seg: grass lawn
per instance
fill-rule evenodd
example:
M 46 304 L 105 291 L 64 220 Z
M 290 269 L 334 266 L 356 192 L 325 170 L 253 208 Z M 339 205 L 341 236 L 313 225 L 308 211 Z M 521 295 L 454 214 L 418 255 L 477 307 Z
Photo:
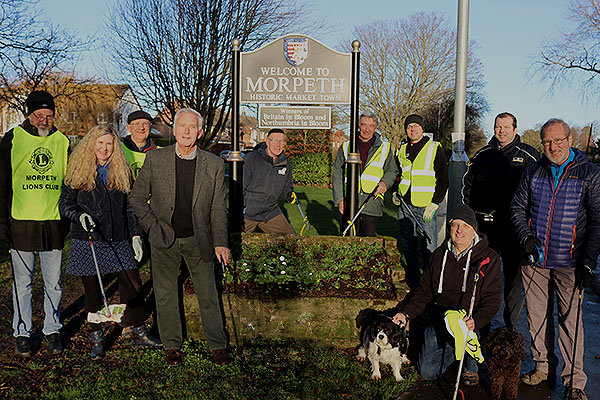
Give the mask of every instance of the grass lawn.
M 63 299 L 62 306 L 63 324 L 62 339 L 67 348 L 60 356 L 52 356 L 47 353 L 41 330 L 43 323 L 43 290 L 39 267 L 36 272 L 33 291 L 34 317 L 34 331 L 32 337 L 34 353 L 30 359 L 21 359 L 14 356 L 14 340 L 12 330 L 11 270 L 6 247 L 0 244 L 0 398 L 14 399 L 81 399 L 85 398 L 132 399 L 395 399 L 416 381 L 417 375 L 412 366 L 403 368 L 404 381 L 397 384 L 387 366 L 382 369 L 383 379 L 375 382 L 370 379 L 370 365 L 356 361 L 356 348 L 341 348 L 319 345 L 314 341 L 261 339 L 246 341 L 243 346 L 232 352 L 233 362 L 225 367 L 216 365 L 204 341 L 186 341 L 183 350 L 187 356 L 182 367 L 170 367 L 164 362 L 164 351 L 145 351 L 134 348 L 132 340 L 119 337 L 120 327 L 108 326 L 107 342 L 109 346 L 106 358 L 96 362 L 90 360 L 88 332 L 85 320 L 83 290 L 79 280 L 63 273 Z M 296 193 L 311 225 L 307 235 L 337 235 L 339 231 L 339 214 L 333 204 L 331 190 L 326 188 L 296 187 Z M 378 225 L 378 234 L 397 237 L 397 225 L 394 206 L 386 195 L 386 210 Z M 299 234 L 303 221 L 296 205 L 283 204 L 284 211 Z M 108 289 L 109 303 L 116 303 L 114 284 Z M 149 267 L 140 269 L 143 283 L 149 280 Z
M 332 190 L 328 188 L 321 188 L 305 186 L 295 186 L 294 190 L 296 193 L 303 211 L 308 218 L 311 230 L 302 232 L 305 235 L 339 235 L 340 214 L 333 201 Z M 377 227 L 377 235 L 398 237 L 397 213 L 396 213 L 397 207 L 392 204 L 390 194 L 386 194 L 384 214 L 379 220 Z M 282 208 L 284 213 L 297 233 L 299 234 L 302 226 L 302 219 L 297 204 L 292 204 L 283 203 Z

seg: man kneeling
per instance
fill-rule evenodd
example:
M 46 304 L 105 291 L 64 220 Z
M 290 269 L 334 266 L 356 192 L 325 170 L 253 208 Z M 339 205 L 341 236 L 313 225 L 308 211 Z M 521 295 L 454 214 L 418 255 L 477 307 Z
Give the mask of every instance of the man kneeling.
M 474 213 L 468 206 L 458 205 L 450 215 L 449 224 L 450 236 L 433 252 L 429 265 L 423 273 L 418 287 L 407 303 L 392 319 L 396 324 L 403 325 L 426 310 L 429 314 L 430 325 L 425 328 L 423 346 L 419 356 L 417 367 L 422 377 L 427 380 L 434 380 L 440 377 L 453 362 L 461 357 L 466 336 L 473 337 L 473 331 L 487 325 L 500 308 L 502 287 L 501 264 L 498 254 L 488 247 L 488 242 L 486 236 L 477 233 L 477 223 Z M 477 353 L 471 353 L 469 344 L 465 357 L 462 379 L 466 385 L 478 385 Z M 464 335 L 459 329 L 451 328 L 463 324 L 458 319 L 464 321 L 466 327 Z M 459 351 L 455 351 L 455 343 L 461 343 Z

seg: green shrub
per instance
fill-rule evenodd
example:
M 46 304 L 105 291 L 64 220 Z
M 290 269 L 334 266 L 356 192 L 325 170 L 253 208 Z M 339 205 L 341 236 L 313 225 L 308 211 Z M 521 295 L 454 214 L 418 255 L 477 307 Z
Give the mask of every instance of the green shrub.
M 359 243 L 361 242 L 331 244 L 305 243 L 291 240 L 280 242 L 274 245 L 243 244 L 241 257 L 236 272 L 228 271 L 227 280 L 244 289 L 238 294 L 285 294 L 289 295 L 304 294 L 318 295 L 322 293 L 329 295 L 336 291 L 343 290 L 356 294 L 357 291 L 369 297 L 380 296 L 384 293 L 393 296 L 393 286 L 385 252 L 378 244 Z
M 332 169 L 330 153 L 309 153 L 301 155 L 295 156 L 291 159 L 293 174 L 293 179 L 296 184 L 316 186 L 320 186 L 329 185 Z

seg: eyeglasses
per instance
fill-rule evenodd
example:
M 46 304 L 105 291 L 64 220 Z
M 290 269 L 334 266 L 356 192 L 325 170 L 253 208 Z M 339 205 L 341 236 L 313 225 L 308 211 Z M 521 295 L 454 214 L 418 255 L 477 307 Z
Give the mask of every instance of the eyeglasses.
M 41 121 L 45 120 L 47 122 L 52 122 L 55 120 L 55 116 L 54 115 L 42 116 L 37 115 L 34 113 L 30 114 L 33 115 L 37 120 Z
M 269 141 L 275 144 L 279 144 L 284 145 L 286 144 L 286 140 L 276 140 L 269 138 L 268 139 Z
M 568 139 L 568 135 L 564 137 L 559 139 L 543 140 L 541 142 L 544 147 L 546 147 L 550 145 L 550 143 L 554 144 L 555 145 L 560 146 L 564 141 Z
M 134 122 L 130 123 L 131 126 L 137 128 L 141 128 L 145 127 L 149 128 L 151 124 L 150 123 L 149 121 L 143 121 L 141 122 Z

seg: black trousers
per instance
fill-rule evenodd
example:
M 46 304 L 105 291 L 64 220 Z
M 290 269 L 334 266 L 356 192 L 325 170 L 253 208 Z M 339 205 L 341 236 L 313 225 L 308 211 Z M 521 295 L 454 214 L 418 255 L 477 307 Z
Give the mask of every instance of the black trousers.
M 120 302 L 126 304 L 126 309 L 122 319 L 121 326 L 127 326 L 138 327 L 144 323 L 144 299 L 142 291 L 142 283 L 137 269 L 120 271 L 117 275 L 119 286 Z M 90 276 L 82 276 L 81 278 L 84 288 L 85 306 L 86 312 L 97 312 L 104 306 L 102 298 L 98 279 L 96 275 Z M 102 328 L 100 324 L 89 323 L 92 331 L 100 330 Z
M 481 215 L 477 214 L 477 218 L 480 232 L 485 234 L 488 238 L 489 246 L 501 256 L 504 282 L 504 307 L 503 317 L 505 325 L 509 327 L 515 327 L 519 317 L 519 311 L 522 301 L 522 281 L 521 276 L 522 254 L 522 250 L 510 223 L 505 217 L 495 216 L 494 222 L 486 222 Z
M 376 228 L 379 217 L 369 216 L 371 215 L 360 214 L 358 218 L 355 220 L 354 224 L 356 228 L 356 235 L 363 237 L 371 237 L 376 235 Z M 340 233 L 342 233 L 347 227 L 349 223 L 349 219 L 347 215 L 341 215 L 340 226 Z M 347 234 L 349 237 L 349 232 Z

